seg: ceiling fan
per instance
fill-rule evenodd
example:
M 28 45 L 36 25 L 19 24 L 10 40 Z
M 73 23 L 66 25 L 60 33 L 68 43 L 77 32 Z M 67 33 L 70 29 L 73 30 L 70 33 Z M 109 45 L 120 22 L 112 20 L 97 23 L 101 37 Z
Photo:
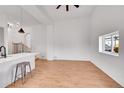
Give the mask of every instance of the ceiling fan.
M 66 10 L 68 13 L 69 9 L 69 5 L 65 5 L 66 6 Z M 63 5 L 59 5 L 55 8 L 58 9 Z M 79 8 L 79 5 L 73 5 L 77 8 Z

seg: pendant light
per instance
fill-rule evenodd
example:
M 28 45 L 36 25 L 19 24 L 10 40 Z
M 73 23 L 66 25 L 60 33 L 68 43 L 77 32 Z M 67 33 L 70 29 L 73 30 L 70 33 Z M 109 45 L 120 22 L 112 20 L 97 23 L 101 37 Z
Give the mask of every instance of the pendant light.
M 17 32 L 21 33 L 25 33 L 23 29 L 21 27 L 20 30 Z
M 18 32 L 24 34 L 25 33 L 22 27 L 23 17 L 23 9 L 21 7 L 21 25 L 20 23 L 21 27 Z

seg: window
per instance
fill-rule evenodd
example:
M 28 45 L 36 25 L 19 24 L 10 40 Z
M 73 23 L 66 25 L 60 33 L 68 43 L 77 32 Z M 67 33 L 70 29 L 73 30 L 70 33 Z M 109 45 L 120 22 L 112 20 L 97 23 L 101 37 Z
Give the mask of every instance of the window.
M 105 35 L 99 36 L 99 52 L 101 52 L 107 54 L 114 55 L 115 56 L 119 56 L 119 31 L 115 31 L 117 32 L 110 33 Z

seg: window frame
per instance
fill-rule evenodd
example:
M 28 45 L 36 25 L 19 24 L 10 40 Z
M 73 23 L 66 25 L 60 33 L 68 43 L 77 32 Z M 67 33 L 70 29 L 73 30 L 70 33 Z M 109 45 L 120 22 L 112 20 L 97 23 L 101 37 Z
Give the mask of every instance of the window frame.
M 119 52 L 117 53 L 115 53 L 113 49 L 114 49 L 114 47 L 113 43 L 114 39 L 113 36 L 117 34 L 119 35 L 119 31 L 117 31 L 107 34 L 99 36 L 99 52 L 102 53 L 115 56 L 119 56 Z M 112 45 L 111 49 L 112 47 L 111 52 L 105 51 L 105 38 L 111 36 L 111 45 Z M 120 43 L 120 42 L 119 41 L 119 43 Z

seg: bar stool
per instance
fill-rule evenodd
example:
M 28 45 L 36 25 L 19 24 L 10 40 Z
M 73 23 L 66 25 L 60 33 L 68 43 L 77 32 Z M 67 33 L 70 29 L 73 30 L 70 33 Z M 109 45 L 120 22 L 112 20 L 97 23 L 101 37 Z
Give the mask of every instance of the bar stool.
M 30 62 L 21 62 L 23 63 L 19 63 L 16 65 L 16 69 L 14 83 L 15 83 L 18 76 L 21 75 L 22 81 L 23 84 L 24 82 L 24 80 L 26 76 L 27 71 L 26 70 L 27 65 L 29 67 L 30 77 L 31 75 L 31 69 Z M 18 71 L 19 67 L 21 70 L 21 74 L 18 75 Z

